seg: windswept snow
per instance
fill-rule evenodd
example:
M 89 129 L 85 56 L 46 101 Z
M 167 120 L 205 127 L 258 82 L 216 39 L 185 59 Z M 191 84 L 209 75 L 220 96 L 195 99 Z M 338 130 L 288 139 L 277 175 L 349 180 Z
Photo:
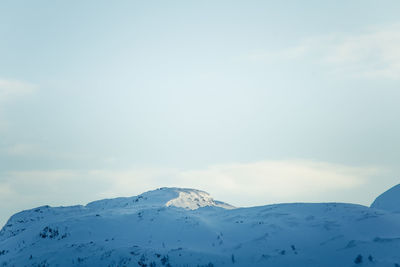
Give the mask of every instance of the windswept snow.
M 234 207 L 228 204 L 222 202 L 216 201 L 207 193 L 203 191 L 191 189 L 176 189 L 175 187 L 174 191 L 179 193 L 176 198 L 169 200 L 166 204 L 166 206 L 171 206 L 183 208 L 193 210 L 203 207 L 212 206 L 216 207 L 220 207 L 228 209 L 233 209 Z M 163 189 L 166 190 L 172 190 L 170 189 Z
M 147 208 L 164 206 L 169 207 L 169 206 L 193 210 L 203 207 L 209 206 L 222 207 L 228 209 L 233 209 L 234 207 L 224 202 L 216 201 L 206 192 L 194 189 L 176 188 L 166 188 L 162 188 L 146 192 L 138 196 L 123 198 L 108 199 L 91 202 L 85 207 L 103 209 L 127 208 L 127 209 L 148 207 Z
M 400 214 L 354 204 L 332 203 L 301 203 L 270 205 L 250 208 L 235 208 L 227 204 L 213 200 L 211 196 L 205 192 L 193 189 L 161 188 L 135 197 L 111 199 L 96 201 L 84 206 L 60 207 L 56 208 L 45 206 L 21 212 L 12 216 L 0 232 L 0 266 L 202 266 L 290 266 L 303 267 L 322 266 L 326 267 L 349 266 L 400 266 Z

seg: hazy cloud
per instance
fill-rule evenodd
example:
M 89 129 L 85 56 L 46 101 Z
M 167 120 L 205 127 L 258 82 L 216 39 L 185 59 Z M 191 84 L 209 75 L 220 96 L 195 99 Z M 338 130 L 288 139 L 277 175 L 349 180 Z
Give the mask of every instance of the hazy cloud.
M 303 39 L 298 45 L 275 51 L 257 51 L 248 55 L 248 59 L 258 61 L 282 60 L 293 61 L 305 61 L 310 60 L 319 67 L 326 68 L 328 72 L 365 78 L 377 78 L 400 79 L 400 23 L 384 27 L 379 27 L 371 28 L 363 33 L 353 34 L 335 33 L 311 37 Z
M 185 170 L 162 168 L 139 168 L 128 170 L 100 170 L 78 171 L 63 170 L 47 171 L 19 171 L 2 173 L 0 183 L 0 191 L 8 192 L 0 197 L 0 208 L 6 211 L 9 201 L 13 201 L 15 208 L 23 209 L 46 204 L 59 205 L 83 204 L 96 199 L 124 196 L 130 196 L 163 186 L 191 187 L 208 191 L 216 198 L 237 205 L 257 205 L 284 202 L 305 201 L 336 201 L 335 197 L 338 193 L 343 191 L 348 193 L 348 199 L 357 202 L 357 195 L 352 191 L 369 182 L 370 177 L 379 174 L 381 170 L 373 167 L 356 167 L 320 162 L 293 160 L 291 161 L 264 161 L 249 163 L 239 163 L 216 165 L 205 169 L 193 170 Z
M 11 100 L 34 92 L 37 88 L 37 86 L 32 84 L 27 83 L 20 81 L 14 80 L 2 79 L 0 76 L 0 132 L 2 132 L 6 130 L 8 126 L 8 122 L 6 117 L 1 113 L 3 113 L 1 109 L 2 105 L 5 101 Z
M 37 87 L 38 86 L 32 85 L 34 84 L 26 83 L 21 81 L 13 80 L 9 80 L 0 78 L 0 101 L 2 101 L 24 95 L 29 94 L 35 91 Z
M 368 178 L 380 172 L 378 168 L 370 167 L 355 167 L 321 162 L 292 160 L 293 161 L 264 161 L 252 163 L 247 163 L 220 165 L 214 166 L 204 170 L 199 170 L 182 172 L 183 181 L 188 181 L 190 184 L 212 188 L 212 190 L 219 189 L 218 195 L 222 195 L 228 199 L 239 199 L 245 205 L 250 205 L 268 203 L 303 201 L 338 201 L 332 198 L 335 192 L 350 191 L 368 182 Z
M 35 155 L 39 154 L 39 149 L 37 145 L 29 144 L 16 144 L 7 148 L 7 151 L 6 149 L 7 154 L 15 156 L 22 156 L 35 154 Z

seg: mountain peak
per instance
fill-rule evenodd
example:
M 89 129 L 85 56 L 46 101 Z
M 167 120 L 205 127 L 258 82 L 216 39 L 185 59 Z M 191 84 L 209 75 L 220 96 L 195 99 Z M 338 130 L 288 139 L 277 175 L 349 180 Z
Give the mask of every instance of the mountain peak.
M 161 191 L 171 191 L 177 193 L 178 195 L 177 197 L 170 200 L 164 205 L 169 206 L 173 206 L 192 210 L 197 209 L 201 207 L 211 206 L 215 206 L 230 209 L 235 207 L 228 204 L 214 200 L 209 193 L 200 190 L 184 188 L 167 188 L 163 187 L 165 188 L 160 188 Z
M 209 193 L 200 190 L 187 188 L 167 187 L 163 187 L 158 189 L 146 192 L 139 196 L 145 197 L 153 202 L 157 202 L 168 207 L 177 207 L 186 209 L 193 210 L 203 207 L 211 206 L 220 207 L 228 209 L 235 208 L 228 204 L 218 201 L 214 200 Z
M 176 207 L 193 210 L 203 207 L 211 206 L 224 208 L 227 209 L 233 209 L 234 207 L 226 203 L 214 200 L 207 192 L 195 189 L 171 187 L 163 187 L 158 189 L 149 191 L 137 196 L 101 200 L 92 202 L 85 206 L 89 208 L 99 208 L 104 209 L 137 206 L 157 206 Z
M 395 186 L 386 191 L 377 197 L 373 203 L 372 202 L 371 208 L 373 208 L 390 211 L 393 212 L 400 212 L 400 184 L 399 184 Z

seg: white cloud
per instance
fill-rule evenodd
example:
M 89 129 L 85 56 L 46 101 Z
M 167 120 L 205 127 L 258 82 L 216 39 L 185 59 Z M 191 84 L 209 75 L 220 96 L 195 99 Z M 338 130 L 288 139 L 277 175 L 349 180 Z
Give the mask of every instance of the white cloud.
M 11 80 L 3 79 L 0 78 L 0 101 L 2 101 L 24 95 L 29 94 L 35 91 L 37 87 L 35 85 L 15 80 Z
M 252 60 L 274 60 L 301 61 L 306 62 L 309 60 L 320 68 L 327 68 L 328 72 L 343 75 L 349 75 L 364 78 L 384 78 L 397 80 L 400 79 L 400 24 L 396 24 L 378 28 L 372 28 L 365 32 L 354 34 L 335 33 L 311 37 L 305 39 L 295 46 L 276 51 L 261 51 L 251 54 L 248 58 Z

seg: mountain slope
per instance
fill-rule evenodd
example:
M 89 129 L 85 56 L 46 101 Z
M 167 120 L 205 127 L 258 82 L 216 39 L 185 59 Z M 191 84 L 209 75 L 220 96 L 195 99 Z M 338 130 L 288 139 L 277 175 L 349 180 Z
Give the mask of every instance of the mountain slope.
M 400 212 L 400 184 L 397 185 L 391 188 L 376 198 L 374 202 L 372 203 L 371 207 L 373 208 L 390 211 L 393 212 Z
M 193 189 L 164 188 L 145 193 L 136 197 L 111 199 L 92 202 L 85 206 L 62 207 L 54 208 L 46 206 L 21 212 L 11 217 L 0 233 L 0 266 L 308 266 L 397 266 L 400 262 L 400 214 L 351 204 L 330 203 L 306 204 L 302 203 L 271 205 L 249 208 L 234 208 L 227 204 L 214 201 L 207 193 Z

